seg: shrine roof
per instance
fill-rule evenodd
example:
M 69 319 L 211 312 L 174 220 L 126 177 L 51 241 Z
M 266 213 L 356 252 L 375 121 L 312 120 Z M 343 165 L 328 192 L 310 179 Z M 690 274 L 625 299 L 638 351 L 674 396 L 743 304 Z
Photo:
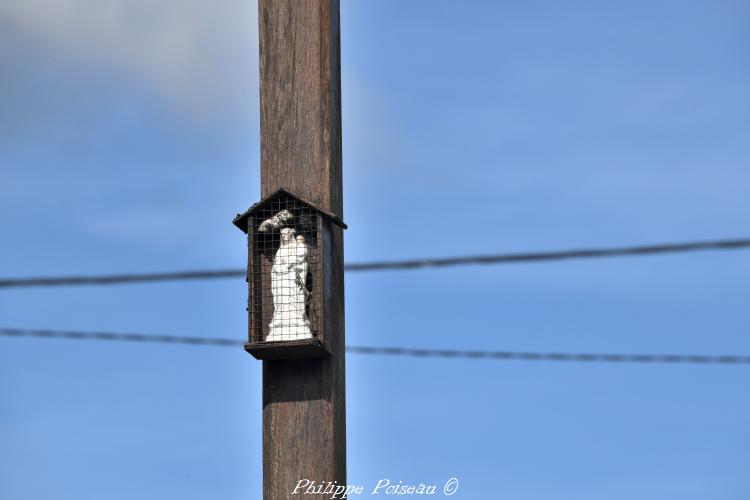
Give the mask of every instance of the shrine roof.
M 346 230 L 348 226 L 334 213 L 321 207 L 317 204 L 284 188 L 281 188 L 254 204 L 244 212 L 236 216 L 233 220 L 233 224 L 242 230 L 247 234 L 247 220 L 252 214 L 261 209 L 281 196 L 286 195 L 304 204 L 308 205 L 315 210 L 329 219 L 336 224 Z

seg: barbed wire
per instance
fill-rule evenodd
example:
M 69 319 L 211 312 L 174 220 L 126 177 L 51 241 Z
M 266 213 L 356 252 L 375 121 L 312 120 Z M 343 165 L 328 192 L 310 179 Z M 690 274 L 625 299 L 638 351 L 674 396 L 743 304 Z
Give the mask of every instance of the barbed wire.
M 427 349 L 396 347 L 364 346 L 346 346 L 346 352 L 354 354 L 421 357 L 460 358 L 479 360 L 534 361 L 600 363 L 682 364 L 725 365 L 750 365 L 750 356 L 724 355 L 645 354 L 562 353 L 556 352 L 532 352 L 469 350 Z M 133 333 L 90 332 L 63 330 L 0 328 L 0 336 L 9 337 L 28 337 L 40 339 L 84 340 L 151 343 L 162 344 L 178 344 L 196 346 L 241 347 L 245 343 L 239 340 L 224 338 L 163 335 L 149 335 Z
M 727 239 L 721 240 L 605 248 L 589 248 L 558 251 L 466 256 L 443 258 L 430 258 L 409 260 L 354 263 L 345 264 L 345 272 L 356 272 L 437 268 L 470 265 L 485 265 L 519 263 L 531 263 L 563 260 L 670 254 L 712 250 L 717 251 L 737 250 L 750 247 L 750 239 Z M 209 270 L 190 270 L 170 272 L 138 273 L 127 273 L 85 276 L 86 275 L 9 278 L 0 279 L 0 288 L 73 286 L 88 285 L 111 285 L 154 282 L 235 278 L 246 276 L 246 270 L 237 268 Z

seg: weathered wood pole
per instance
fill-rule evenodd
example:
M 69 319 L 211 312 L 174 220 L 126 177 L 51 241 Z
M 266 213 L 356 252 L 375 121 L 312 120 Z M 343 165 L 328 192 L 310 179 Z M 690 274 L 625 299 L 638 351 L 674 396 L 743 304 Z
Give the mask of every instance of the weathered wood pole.
M 343 218 L 340 82 L 340 28 L 338 0 L 259 0 L 261 160 L 261 196 L 266 196 L 283 187 L 307 198 Z M 265 500 L 287 500 L 299 480 L 346 483 L 345 373 L 343 247 L 343 229 L 334 225 L 322 268 L 324 326 L 332 356 L 320 359 L 263 362 L 263 488 Z M 321 499 L 331 495 L 303 495 L 307 499 Z

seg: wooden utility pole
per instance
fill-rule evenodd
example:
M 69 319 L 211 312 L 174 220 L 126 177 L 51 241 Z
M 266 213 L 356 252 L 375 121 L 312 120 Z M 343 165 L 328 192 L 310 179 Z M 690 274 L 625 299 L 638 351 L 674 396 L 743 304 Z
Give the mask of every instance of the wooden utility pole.
M 338 0 L 259 0 L 261 145 L 261 194 L 263 198 L 280 188 L 286 188 L 306 198 L 327 210 L 343 218 L 340 83 L 340 29 Z M 332 356 L 316 359 L 263 361 L 263 488 L 265 500 L 287 500 L 300 480 L 345 484 L 346 480 L 343 230 L 336 225 L 331 232 L 330 250 L 323 255 L 322 302 L 327 340 Z M 331 495 L 304 495 L 308 499 L 323 499 Z

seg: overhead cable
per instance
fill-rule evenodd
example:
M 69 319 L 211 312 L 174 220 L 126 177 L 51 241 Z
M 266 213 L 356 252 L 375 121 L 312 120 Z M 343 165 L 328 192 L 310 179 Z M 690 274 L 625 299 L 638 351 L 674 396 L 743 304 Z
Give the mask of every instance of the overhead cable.
M 606 363 L 676 364 L 729 365 L 750 365 L 750 356 L 690 354 L 623 354 L 589 353 L 533 352 L 476 350 L 430 349 L 397 347 L 351 345 L 346 347 L 347 353 L 392 356 L 406 356 L 424 358 L 457 358 L 479 360 L 554 362 Z M 196 346 L 240 347 L 244 344 L 241 340 L 225 338 L 163 335 L 149 335 L 134 333 L 90 332 L 63 330 L 0 328 L 0 336 L 9 337 L 27 337 L 41 339 L 87 340 L 187 345 Z
M 554 251 L 535 252 L 415 259 L 409 260 L 350 263 L 345 265 L 345 272 L 356 272 L 437 268 L 471 265 L 489 265 L 519 263 L 531 263 L 578 259 L 674 254 L 699 251 L 724 251 L 750 248 L 750 239 L 728 239 L 707 241 L 604 248 L 589 248 Z M 0 288 L 77 286 L 82 285 L 112 285 L 154 282 L 237 278 L 246 276 L 246 269 L 210 269 L 144 273 L 124 273 L 101 275 L 85 275 L 7 278 L 0 279 Z

